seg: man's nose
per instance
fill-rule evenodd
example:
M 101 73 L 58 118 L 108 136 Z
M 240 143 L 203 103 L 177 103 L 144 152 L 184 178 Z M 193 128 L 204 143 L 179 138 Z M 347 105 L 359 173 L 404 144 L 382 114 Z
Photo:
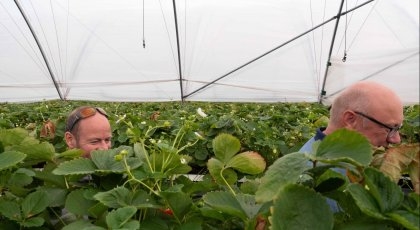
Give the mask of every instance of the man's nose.
M 391 137 L 390 137 L 387 139 L 388 143 L 397 144 L 401 142 L 401 139 L 400 134 L 398 131 L 396 134 Z

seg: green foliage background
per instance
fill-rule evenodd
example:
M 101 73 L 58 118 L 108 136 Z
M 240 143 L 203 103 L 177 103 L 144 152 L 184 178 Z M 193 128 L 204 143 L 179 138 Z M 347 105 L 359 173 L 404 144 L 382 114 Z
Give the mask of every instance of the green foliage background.
M 228 133 L 240 138 L 243 150 L 252 150 L 260 153 L 266 160 L 269 166 L 276 159 L 288 153 L 297 151 L 314 133 L 317 127 L 325 126 L 328 121 L 329 112 L 327 107 L 317 103 L 226 103 L 204 102 L 152 102 L 132 103 L 110 102 L 74 101 L 44 101 L 35 103 L 0 103 L 0 128 L 7 128 L 21 127 L 31 131 L 33 136 L 42 140 L 46 139 L 54 145 L 57 152 L 63 152 L 66 148 L 63 138 L 66 117 L 69 112 L 78 106 L 85 105 L 90 105 L 103 108 L 108 112 L 113 131 L 113 147 L 130 144 L 136 141 L 130 138 L 139 132 L 144 132 L 149 127 L 162 126 L 155 130 L 151 137 L 156 141 L 166 139 L 173 140 L 179 128 L 187 123 L 188 132 L 184 138 L 185 143 L 196 138 L 193 133 L 197 132 L 204 137 L 202 142 L 186 150 L 193 158 L 192 164 L 201 168 L 210 157 L 211 149 L 211 140 L 220 133 Z M 419 142 L 419 105 L 405 107 L 405 120 L 401 135 L 404 142 Z M 39 137 L 43 124 L 48 121 L 52 121 L 56 126 L 54 137 Z M 202 118 L 197 112 L 198 107 L 208 115 Z M 154 119 L 154 114 L 158 114 Z
M 343 129 L 329 135 L 317 146 L 312 154 L 296 152 L 301 145 L 314 134 L 317 127 L 325 126 L 328 120 L 328 108 L 319 104 L 297 103 L 264 104 L 256 103 L 207 103 L 201 102 L 175 103 L 130 103 L 46 101 L 38 103 L 18 104 L 0 104 L 0 215 L 0 229 L 120 229 L 215 229 L 287 229 L 291 226 L 301 229 L 418 229 L 420 202 L 419 195 L 410 190 L 404 190 L 384 174 L 369 165 L 372 159 L 372 149 L 367 139 L 359 133 Z M 93 151 L 90 159 L 80 157 L 80 150 L 67 150 L 63 140 L 64 124 L 67 114 L 79 105 L 90 105 L 104 108 L 108 112 L 113 131 L 113 149 Z M 419 105 L 406 107 L 404 125 L 400 133 L 404 143 L 419 143 Z M 335 200 L 344 209 L 337 213 L 333 213 L 326 202 L 327 198 Z M 330 168 L 342 168 L 354 175 L 355 183 L 350 183 L 347 177 Z M 200 174 L 202 179 L 194 182 L 186 177 L 186 173 Z

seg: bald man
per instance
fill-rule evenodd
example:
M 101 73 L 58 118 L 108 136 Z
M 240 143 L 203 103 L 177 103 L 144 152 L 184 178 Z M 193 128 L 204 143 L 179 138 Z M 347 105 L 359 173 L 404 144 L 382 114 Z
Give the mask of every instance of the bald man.
M 87 106 L 84 106 L 77 108 L 70 113 L 67 119 L 66 124 L 65 140 L 68 147 L 71 149 L 77 148 L 83 150 L 83 157 L 89 158 L 91 151 L 96 150 L 106 150 L 111 148 L 111 143 L 112 133 L 110 124 L 106 113 L 103 109 Z
M 379 147 L 381 146 L 386 147 L 390 144 L 396 144 L 401 142 L 399 133 L 403 120 L 403 105 L 400 98 L 389 88 L 376 82 L 366 81 L 361 81 L 352 85 L 347 88 L 333 101 L 330 112 L 330 119 L 326 128 L 320 128 L 316 131 L 316 135 L 306 143 L 300 150 L 300 152 L 311 152 L 313 143 L 318 140 L 322 140 L 327 135 L 341 128 L 345 128 L 359 132 L 367 138 L 373 146 Z
M 315 141 L 321 140 L 336 130 L 341 128 L 345 128 L 359 132 L 366 137 L 373 146 L 381 146 L 386 147 L 391 143 L 395 144 L 401 141 L 399 133 L 403 120 L 403 106 L 401 100 L 392 90 L 385 86 L 375 82 L 365 81 L 353 84 L 347 88 L 333 101 L 330 112 L 330 119 L 326 128 L 321 128 L 317 129 L 315 136 L 302 146 L 299 152 L 312 152 L 312 146 Z M 339 212 L 341 209 L 336 201 L 327 197 L 327 202 L 333 212 Z M 341 168 L 334 168 L 334 171 L 341 173 L 342 175 L 346 175 L 346 170 Z

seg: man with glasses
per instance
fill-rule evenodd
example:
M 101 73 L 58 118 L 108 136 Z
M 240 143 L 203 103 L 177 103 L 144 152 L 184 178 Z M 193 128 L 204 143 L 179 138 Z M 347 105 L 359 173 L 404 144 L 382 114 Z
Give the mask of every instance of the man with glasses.
M 96 150 L 106 150 L 111 148 L 111 143 L 112 133 L 110 124 L 106 113 L 103 109 L 87 106 L 84 106 L 77 108 L 70 113 L 67 119 L 66 123 L 65 140 L 67 145 L 70 149 L 77 148 L 83 150 L 83 157 L 90 157 L 91 151 Z
M 321 140 L 327 135 L 341 128 L 345 128 L 357 131 L 366 137 L 373 146 L 379 147 L 381 146 L 386 147 L 390 144 L 396 144 L 401 142 L 399 133 L 403 120 L 403 106 L 401 101 L 394 91 L 385 86 L 375 82 L 366 81 L 362 81 L 352 85 L 346 89 L 333 101 L 330 112 L 330 119 L 326 128 L 320 128 L 316 131 L 316 135 L 305 144 L 300 150 L 302 152 L 311 152 L 312 145 L 316 140 Z
M 342 92 L 332 103 L 330 113 L 330 119 L 327 127 L 317 129 L 315 136 L 302 146 L 299 152 L 312 152 L 312 146 L 315 141 L 321 140 L 338 129 L 345 128 L 359 132 L 366 137 L 373 146 L 379 147 L 381 146 L 386 147 L 390 144 L 396 144 L 401 142 L 399 133 L 403 120 L 403 106 L 399 97 L 389 88 L 381 84 L 369 81 L 361 81 L 350 86 Z M 338 212 L 340 209 L 334 200 L 326 199 L 333 212 Z M 333 169 L 346 176 L 346 170 L 339 168 Z

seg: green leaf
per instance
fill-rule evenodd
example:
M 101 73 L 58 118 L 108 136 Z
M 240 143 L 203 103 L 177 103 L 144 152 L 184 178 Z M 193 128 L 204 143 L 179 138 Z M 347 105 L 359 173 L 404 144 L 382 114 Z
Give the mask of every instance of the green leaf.
M 309 188 L 295 184 L 289 184 L 282 187 L 279 192 L 276 199 L 274 201 L 272 209 L 272 214 L 270 218 L 271 225 L 273 229 L 301 230 L 302 229 L 332 229 L 334 221 L 332 212 L 324 197 Z
M 0 143 L 2 143 L 3 147 L 13 146 L 14 145 L 19 145 L 27 136 L 28 138 L 28 131 L 22 128 L 15 128 L 11 129 L 0 129 Z
M 215 158 L 211 158 L 207 163 L 207 167 L 211 176 L 212 176 L 217 184 L 222 185 L 226 185 L 225 180 L 224 182 L 223 177 L 230 186 L 236 182 L 237 182 L 237 175 L 234 171 L 234 170 L 228 168 L 224 170 L 224 163 L 219 160 Z
M 80 158 L 64 162 L 57 167 L 57 168 L 53 170 L 53 174 L 60 175 L 77 175 L 90 174 L 94 173 L 96 168 L 94 164 L 90 159 L 84 158 Z
M 146 163 L 146 159 L 147 159 L 149 155 L 145 148 L 144 144 L 142 143 L 135 143 L 133 149 L 134 149 L 134 153 L 136 157 L 140 159 L 142 162 Z
M 378 219 L 387 220 L 388 218 L 381 213 L 377 203 L 375 199 L 368 191 L 364 189 L 362 185 L 358 184 L 349 184 L 348 188 L 347 186 L 347 191 L 348 191 L 355 201 L 357 206 L 359 207 L 361 211 L 367 215 Z
M 81 229 L 85 230 L 89 227 L 91 227 L 95 226 L 88 221 L 86 220 L 79 220 L 74 222 L 73 222 L 63 227 L 62 230 L 81 230 Z M 102 228 L 100 228 L 104 230 L 106 229 Z
M 128 198 L 131 196 L 131 191 L 124 187 L 118 187 L 108 191 L 104 192 L 100 192 L 95 195 L 94 194 L 94 199 L 98 200 L 99 201 L 105 205 L 112 208 L 116 208 L 123 207 L 129 205 L 130 202 Z
M 30 184 L 33 180 L 33 176 L 35 176 L 35 173 L 31 170 L 24 168 L 20 168 L 14 172 L 10 178 L 8 182 L 9 186 L 14 186 L 23 187 Z
M 40 217 L 34 217 L 32 218 L 27 219 L 19 224 L 23 225 L 21 226 L 28 227 L 39 227 L 43 225 L 44 223 L 44 219 Z
M 147 218 L 143 221 L 141 223 L 140 229 L 143 230 L 170 230 L 168 224 L 163 218 L 155 216 L 149 216 L 151 217 Z
M 7 218 L 11 220 L 19 220 L 23 219 L 21 213 L 20 207 L 18 203 L 13 201 L 10 201 L 0 200 L 0 213 Z
M 184 219 L 185 215 L 189 212 L 193 204 L 190 196 L 180 191 L 164 191 L 159 194 L 166 200 L 166 201 L 169 207 L 172 211 L 174 216 L 175 216 L 180 220 Z
M 23 152 L 11 151 L 6 151 L 2 153 L 0 153 L 0 171 L 4 170 L 11 167 L 15 166 L 26 158 L 26 154 L 22 153 Z
M 121 173 L 126 171 L 123 160 L 117 161 L 114 157 L 119 154 L 122 150 L 126 150 L 131 153 L 131 148 L 124 146 L 120 146 L 119 148 L 107 150 L 97 150 L 91 152 L 91 158 L 92 162 L 96 165 L 97 171 L 104 172 L 108 172 Z M 130 157 L 130 153 L 126 155 L 127 163 L 131 169 L 135 169 L 143 163 L 137 158 Z
M 69 149 L 61 153 L 56 156 L 58 158 L 68 159 L 72 159 L 80 157 L 83 155 L 83 150 L 75 148 L 76 149 Z
M 224 163 L 226 164 L 235 154 L 239 152 L 241 145 L 239 139 L 229 134 L 220 134 L 214 139 L 212 143 L 213 145 L 213 150 L 216 157 L 218 159 Z
M 109 228 L 112 229 L 120 229 L 124 227 L 124 226 L 131 218 L 136 212 L 138 210 L 134 207 L 132 207 L 128 206 L 130 207 L 125 207 L 114 210 L 109 213 L 106 217 L 106 222 Z
M 138 208 L 158 208 L 159 206 L 152 197 L 152 196 L 145 191 L 144 190 L 140 190 L 138 189 L 132 194 L 131 199 L 130 205 L 135 207 Z
M 24 218 L 28 218 L 33 216 L 45 210 L 48 206 L 50 202 L 49 198 L 47 193 L 43 191 L 36 191 L 32 193 L 31 193 L 25 197 L 21 205 L 22 207 L 22 213 Z
M 365 166 L 369 165 L 372 159 L 372 151 L 371 146 L 367 138 L 358 132 L 346 129 L 340 129 L 328 135 L 327 135 L 319 145 L 316 151 L 315 155 L 317 159 L 343 159 L 348 158 L 352 159 L 357 163 L 361 165 Z
M 200 211 L 204 218 L 205 217 L 210 218 L 222 221 L 225 221 L 231 217 L 226 215 L 225 215 L 219 211 L 207 205 L 200 208 Z
M 401 210 L 396 210 L 396 211 L 386 214 L 394 221 L 400 224 L 406 228 L 412 230 L 417 230 L 419 229 L 420 221 L 419 213 L 418 212 L 415 214 L 407 211 Z
M 53 145 L 50 143 L 46 142 L 38 143 L 37 139 L 36 142 L 31 141 L 27 141 L 30 143 L 28 143 L 23 142 L 19 145 L 14 146 L 9 150 L 13 150 L 25 153 L 27 156 L 25 160 L 25 162 L 30 162 L 31 165 L 34 164 L 45 161 L 52 161 L 53 158 L 55 154 L 55 150 Z M 29 139 L 24 139 L 27 140 Z
M 334 226 L 334 229 L 341 230 L 392 230 L 395 228 L 390 227 L 390 222 L 381 220 L 378 220 L 370 218 L 365 218 L 361 217 L 354 220 L 347 221 L 343 223 L 340 223 Z
M 157 206 L 154 201 L 152 197 L 143 190 L 138 190 L 133 192 L 128 189 L 124 187 L 118 187 L 111 190 L 104 192 L 100 192 L 94 195 L 94 199 L 98 200 L 98 201 L 107 206 L 113 208 L 118 208 L 126 206 L 133 206 L 139 208 L 155 207 Z
M 85 197 L 85 193 L 88 189 L 79 189 L 73 191 L 69 193 L 65 202 L 65 209 L 66 209 L 70 212 L 77 215 L 89 215 L 89 209 L 96 204 L 96 202 Z
M 213 192 L 210 192 L 203 196 L 203 201 L 208 205 L 214 209 L 220 212 L 225 213 L 232 216 L 238 217 L 242 220 L 245 221 L 248 219 L 247 214 L 243 209 L 240 203 L 239 202 L 232 193 L 227 192 L 223 191 L 217 191 Z
M 184 223 L 183 223 L 176 229 L 179 230 L 202 230 L 202 227 L 203 221 L 199 219 L 190 220 L 189 218 L 188 222 Z
M 256 193 L 256 198 L 257 202 L 266 202 L 274 199 L 279 189 L 283 186 L 289 183 L 294 183 L 298 181 L 303 172 L 312 167 L 308 165 L 309 159 L 306 155 L 302 153 L 297 152 L 295 153 L 291 153 L 282 157 L 278 159 L 270 166 L 261 179 L 261 184 L 259 188 Z
M 255 198 L 255 196 L 247 194 L 238 194 L 237 193 L 236 198 L 244 211 L 249 219 L 255 218 L 262 206 L 262 204 L 260 203 L 256 203 Z
M 265 160 L 261 155 L 256 152 L 247 151 L 236 155 L 227 163 L 227 167 L 230 167 L 235 169 L 243 173 L 251 174 L 252 175 L 261 173 L 265 170 L 266 164 Z
M 397 184 L 392 181 L 390 177 L 386 176 L 381 172 L 376 169 L 370 167 L 365 169 L 364 174 L 365 172 L 365 182 L 368 187 L 369 193 L 373 196 L 377 203 L 379 207 L 381 213 L 389 212 L 396 209 L 400 206 L 404 199 L 404 195 L 400 188 Z
M 346 177 L 340 173 L 330 169 L 326 171 L 318 178 L 317 178 L 315 190 L 318 192 L 323 193 L 333 191 L 338 189 L 344 185 L 347 181 Z
M 65 204 L 66 196 L 68 192 L 68 189 L 49 187 L 44 186 L 40 188 L 39 191 L 44 191 L 47 195 L 49 197 L 50 201 L 49 207 L 57 207 L 62 206 Z
M 47 163 L 43 170 L 42 171 L 36 170 L 34 171 L 36 175 L 34 176 L 37 178 L 44 181 L 46 185 L 50 185 L 57 186 L 62 188 L 67 189 L 67 188 L 64 176 L 62 175 L 56 175 L 51 172 L 55 169 L 55 166 L 52 165 Z

